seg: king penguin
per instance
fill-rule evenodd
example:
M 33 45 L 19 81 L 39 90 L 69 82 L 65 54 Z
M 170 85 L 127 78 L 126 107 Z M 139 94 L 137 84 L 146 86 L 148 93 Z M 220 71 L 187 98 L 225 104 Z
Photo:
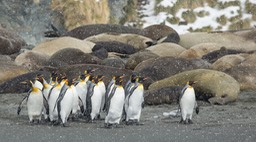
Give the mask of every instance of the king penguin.
M 63 124 L 61 125 L 66 126 L 66 123 L 68 119 L 69 115 L 70 115 L 73 108 L 73 101 L 74 101 L 73 97 L 74 97 L 76 93 L 76 89 L 74 85 L 75 80 L 73 79 L 74 80 L 69 79 L 71 80 L 66 80 L 66 81 L 62 88 L 61 89 L 59 96 L 56 101 L 54 108 L 54 110 L 57 109 L 58 113 L 58 120 Z
M 194 108 L 196 108 L 196 112 L 198 115 L 199 111 L 199 108 L 196 101 L 195 93 L 194 89 L 192 85 L 195 84 L 195 81 L 188 81 L 186 85 L 182 90 L 181 94 L 179 98 L 179 104 L 181 111 L 181 119 L 180 123 L 188 124 L 192 124 L 192 116 Z
M 98 85 L 101 92 L 102 100 L 101 101 L 101 105 L 100 112 L 102 112 L 104 107 L 105 101 L 106 87 L 104 81 L 103 83 L 103 78 L 106 77 L 102 75 L 98 75 Z
M 54 85 L 54 87 L 50 90 L 48 98 L 49 110 L 49 115 L 50 121 L 54 123 L 55 122 L 58 120 L 58 113 L 56 108 L 54 111 L 54 107 L 57 99 L 58 98 L 62 87 L 65 83 L 67 79 L 65 74 L 61 75 L 60 73 L 59 76 L 57 79 L 56 85 Z
M 113 76 L 111 80 L 108 84 L 105 95 L 105 99 L 103 100 L 105 100 L 103 108 L 103 112 L 106 112 L 106 102 L 109 95 L 115 83 L 116 76 Z
M 47 102 L 45 102 L 43 95 L 41 90 L 35 86 L 35 79 L 33 83 L 33 81 L 29 81 L 23 82 L 22 83 L 26 85 L 29 85 L 31 89 L 28 93 L 23 99 L 20 103 L 18 107 L 17 114 L 19 115 L 21 110 L 21 106 L 25 99 L 27 102 L 27 108 L 28 112 L 29 122 L 32 123 L 36 120 L 37 120 L 38 124 L 41 120 L 41 117 L 44 106 L 45 104 L 47 107 Z
M 84 73 L 79 76 L 80 79 L 75 85 L 78 95 L 82 102 L 83 103 L 78 105 L 80 106 L 83 105 L 84 107 L 85 110 L 87 108 L 85 108 L 86 106 L 86 98 L 88 90 L 89 83 L 87 82 L 89 82 L 89 78 L 90 78 L 92 72 L 93 74 L 94 70 L 85 70 Z M 83 112 L 80 108 L 81 113 L 83 114 L 86 112 Z
M 95 84 L 91 86 L 94 87 L 90 89 L 91 93 L 90 91 L 89 94 L 91 98 L 91 114 L 90 114 L 92 122 L 96 117 L 98 118 L 100 114 L 101 105 L 102 99 L 102 91 L 99 85 L 99 83 L 98 76 L 97 76 L 92 80 L 92 84 L 93 83 Z
M 144 106 L 144 90 L 143 81 L 147 79 L 148 78 L 141 77 L 137 77 L 134 86 L 132 86 L 128 94 L 125 99 L 125 104 L 126 120 L 126 124 L 128 125 L 132 125 L 134 124 L 139 125 L 141 113 L 141 111 Z
M 124 103 L 125 96 L 125 92 L 122 86 L 122 77 L 117 77 L 114 85 L 111 91 L 109 96 L 106 101 L 106 107 L 107 115 L 105 119 L 105 127 L 108 128 L 112 127 L 113 126 L 118 126 L 118 125 L 120 122 L 122 116 Z

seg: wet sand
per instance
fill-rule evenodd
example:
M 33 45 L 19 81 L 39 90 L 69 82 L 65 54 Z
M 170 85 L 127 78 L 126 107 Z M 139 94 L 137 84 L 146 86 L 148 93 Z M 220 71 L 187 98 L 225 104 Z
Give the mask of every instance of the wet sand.
M 81 120 L 73 122 L 69 122 L 69 127 L 53 126 L 46 124 L 32 125 L 28 123 L 28 119 L 25 106 L 22 110 L 21 115 L 17 116 L 16 112 L 19 101 L 23 98 L 24 94 L 0 94 L 0 141 L 8 142 L 19 141 L 29 142 L 40 141 L 61 141 L 65 142 L 76 141 L 88 141 L 99 142 L 103 141 L 110 142 L 130 141 L 133 142 L 137 141 L 148 142 L 167 142 L 171 141 L 173 142 L 178 141 L 201 142 L 223 141 L 228 142 L 240 141 L 243 142 L 254 142 L 256 139 L 256 92 L 244 92 L 239 95 L 238 101 L 231 104 L 222 106 L 216 105 L 211 105 L 208 103 L 199 101 L 200 109 L 199 115 L 194 114 L 193 119 L 194 124 L 189 125 L 179 124 L 180 117 L 167 117 L 163 116 L 163 112 L 168 112 L 177 109 L 177 104 L 171 105 L 147 106 L 143 109 L 142 114 L 141 121 L 145 125 L 135 126 L 131 126 L 121 125 L 121 128 L 107 129 L 104 128 L 104 120 L 100 120 L 93 123 L 86 123 Z

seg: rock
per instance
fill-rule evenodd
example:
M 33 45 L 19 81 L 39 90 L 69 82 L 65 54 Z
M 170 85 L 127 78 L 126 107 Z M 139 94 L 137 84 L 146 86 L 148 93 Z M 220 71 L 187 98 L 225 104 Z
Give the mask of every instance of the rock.
M 19 52 L 22 46 L 26 45 L 25 41 L 15 33 L 13 32 L 8 31 L 5 29 L 0 27 L 0 54 L 4 55 L 8 55 Z
M 239 84 L 234 78 L 227 74 L 222 72 L 206 69 L 195 69 L 197 70 L 186 71 L 164 79 L 159 81 L 155 82 L 149 86 L 149 90 L 158 90 L 158 89 L 170 86 L 185 86 L 186 82 L 190 80 L 197 81 L 198 81 L 194 86 L 196 93 L 198 99 L 204 99 L 208 100 L 211 104 L 225 104 L 236 101 L 239 93 L 240 91 L 240 86 Z
M 200 43 L 196 45 L 195 45 L 188 49 L 184 51 L 180 54 L 180 57 L 185 58 L 202 58 L 202 56 L 208 54 L 210 52 L 217 50 L 219 50 L 222 46 L 217 43 Z
M 60 50 L 52 55 L 50 59 L 49 60 L 50 64 L 53 61 L 54 64 L 54 61 L 58 61 L 66 63 L 70 65 L 75 64 L 96 64 L 100 62 L 101 62 L 101 60 L 94 56 L 88 53 L 85 53 L 79 49 L 71 48 L 67 48 Z
M 31 89 L 29 87 L 20 83 L 21 82 L 28 80 L 32 80 L 35 79 L 36 75 L 38 74 L 42 74 L 47 81 L 49 81 L 50 77 L 50 72 L 44 71 L 33 71 L 35 72 L 31 72 L 20 75 L 18 75 L 15 77 L 11 79 L 7 80 L 4 82 L 0 84 L 0 93 L 22 93 L 27 92 Z
M 5 56 L 1 56 L 0 61 L 0 67 L 1 65 L 0 72 L 0 84 L 6 81 L 19 75 L 24 74 L 28 72 L 28 70 L 21 66 L 17 66 L 14 61 L 10 60 L 9 58 Z
M 166 25 L 156 24 L 158 25 L 151 25 L 143 29 L 142 30 L 141 35 L 145 35 L 143 36 L 148 37 L 154 40 L 158 40 L 162 39 L 162 41 L 167 42 L 179 43 L 180 39 L 180 38 L 177 32 L 172 28 Z
M 209 63 L 213 63 L 220 58 L 226 55 L 233 54 L 247 53 L 247 52 L 243 51 L 237 50 L 228 49 L 224 47 L 222 47 L 218 50 L 217 50 L 210 52 L 209 53 L 202 56 L 202 59 L 208 61 Z M 248 54 L 249 53 L 251 52 L 248 52 Z
M 94 47 L 93 47 L 92 51 L 94 51 L 98 50 L 102 48 L 106 49 L 109 52 L 115 52 L 123 54 L 133 54 L 137 51 L 135 47 L 131 46 L 131 45 L 120 42 L 114 41 L 104 41 L 102 42 L 96 42 Z
M 17 65 L 26 67 L 27 69 L 31 71 L 32 70 L 36 70 L 41 66 L 45 66 L 50 58 L 51 57 L 45 54 L 34 51 L 28 51 L 30 50 L 26 51 L 22 53 L 16 57 L 15 62 Z
M 243 56 L 249 56 L 249 54 L 233 54 L 231 55 L 226 55 L 220 58 L 212 64 L 210 68 L 216 70 L 220 71 L 224 71 L 233 67 L 239 64 L 245 60 L 245 57 Z
M 125 63 L 121 60 L 123 59 L 117 58 L 107 58 L 103 60 L 101 64 L 102 65 L 113 67 L 115 67 L 121 69 L 125 69 Z
M 136 50 L 141 50 L 146 48 L 154 44 L 154 41 L 151 39 L 140 35 L 134 34 L 126 34 L 108 33 L 104 33 L 102 34 L 101 34 L 89 37 L 85 39 L 86 41 L 95 42 L 93 43 L 99 42 L 103 42 L 114 41 L 119 42 L 130 45 L 136 48 Z
M 139 63 L 143 61 L 151 58 L 154 58 L 159 57 L 155 54 L 150 52 L 145 52 L 146 51 L 142 52 L 138 52 L 134 54 L 131 55 L 127 61 L 126 65 L 125 65 L 127 69 L 129 69 L 133 70 Z
M 240 84 L 241 91 L 242 90 L 256 90 L 256 64 L 255 66 L 256 58 L 256 54 L 252 54 L 250 55 L 245 57 L 245 60 L 241 63 L 231 68 L 226 70 L 225 72 L 235 78 Z
M 151 46 L 145 49 L 148 50 L 157 55 L 160 57 L 166 56 L 177 57 L 183 52 L 186 50 L 186 49 L 177 44 L 173 43 L 161 43 L 153 46 Z
M 155 81 L 163 79 L 171 76 L 184 71 L 196 69 L 201 68 L 208 68 L 209 66 L 209 64 L 200 59 L 194 59 L 190 60 L 182 58 L 166 57 L 157 57 L 159 58 L 154 58 L 146 60 L 137 65 L 134 71 L 144 75 L 151 78 L 151 79 Z
M 197 32 L 193 32 L 195 33 L 189 33 L 181 35 L 180 36 L 181 39 L 179 43 L 181 46 L 188 49 L 189 48 L 200 43 L 207 43 L 211 42 L 212 43 L 216 43 L 227 48 L 228 49 L 238 50 L 245 51 L 251 51 L 256 50 L 256 43 L 251 40 L 247 40 L 242 37 L 239 36 L 232 33 L 207 33 L 201 32 L 203 33 Z M 245 47 L 247 48 L 244 48 Z
M 35 51 L 46 54 L 50 56 L 57 52 L 58 51 L 65 48 L 74 48 L 79 49 L 85 53 L 90 53 L 93 51 L 91 50 L 95 44 L 91 42 L 87 41 L 85 41 L 70 37 L 59 37 L 61 38 L 52 39 L 54 40 L 49 40 L 42 42 L 35 47 L 34 46 L 33 51 Z
M 149 105 L 153 105 L 168 104 L 174 104 L 178 102 L 179 97 L 182 90 L 182 87 L 178 86 L 168 86 L 170 87 L 166 87 L 156 90 L 149 90 L 145 91 L 144 98 L 145 104 Z

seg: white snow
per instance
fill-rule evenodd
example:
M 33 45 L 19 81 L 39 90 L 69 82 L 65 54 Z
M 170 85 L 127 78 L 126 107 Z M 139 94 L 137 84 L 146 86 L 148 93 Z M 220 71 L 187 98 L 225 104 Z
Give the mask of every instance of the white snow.
M 160 12 L 159 14 L 155 14 L 154 8 L 156 1 L 157 0 L 149 0 L 147 5 L 143 6 L 144 10 L 140 11 L 146 16 L 142 18 L 143 24 L 143 28 L 154 24 L 159 24 L 163 22 L 165 22 L 166 25 L 171 27 L 175 29 L 179 34 L 183 34 L 188 32 L 191 27 L 193 30 L 198 29 L 209 26 L 213 28 L 213 30 L 220 28 L 219 30 L 227 30 L 231 23 L 229 22 L 228 22 L 224 25 L 219 24 L 216 19 L 222 16 L 222 15 L 229 19 L 233 17 L 239 16 L 239 10 L 241 10 L 243 14 L 241 19 L 237 20 L 251 19 L 252 15 L 251 14 L 247 14 L 245 8 L 245 4 L 246 0 L 240 0 L 241 4 L 241 8 L 240 6 L 230 6 L 224 9 L 217 8 L 215 7 L 213 8 L 207 5 L 207 4 L 203 7 L 201 7 L 193 9 L 193 11 L 198 13 L 202 11 L 209 13 L 209 15 L 202 17 L 197 17 L 195 22 L 184 25 L 172 24 L 167 21 L 166 22 L 166 18 L 170 18 L 174 16 L 170 14 L 165 12 Z M 176 0 L 163 0 L 156 6 L 171 7 L 178 1 Z M 179 18 L 181 22 L 185 21 L 182 17 L 182 13 L 188 10 L 183 8 L 176 12 L 175 17 Z M 232 1 L 236 1 L 234 0 L 218 0 L 218 1 L 223 3 Z M 256 0 L 249 0 L 250 3 L 256 4 Z M 252 21 L 250 26 L 253 26 L 256 22 L 256 21 Z
M 177 1 L 178 0 L 164 0 L 160 2 L 157 6 L 169 7 L 173 7 L 174 5 Z

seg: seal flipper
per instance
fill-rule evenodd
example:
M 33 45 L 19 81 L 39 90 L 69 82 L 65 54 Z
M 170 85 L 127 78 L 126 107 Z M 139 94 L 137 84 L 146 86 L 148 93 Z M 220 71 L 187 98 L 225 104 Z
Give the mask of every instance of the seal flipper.
M 30 89 L 27 94 L 22 100 L 19 104 L 17 111 L 18 116 L 19 115 L 21 111 L 22 107 L 21 106 L 25 99 L 26 99 L 27 102 L 29 96 L 32 91 L 32 89 Z

